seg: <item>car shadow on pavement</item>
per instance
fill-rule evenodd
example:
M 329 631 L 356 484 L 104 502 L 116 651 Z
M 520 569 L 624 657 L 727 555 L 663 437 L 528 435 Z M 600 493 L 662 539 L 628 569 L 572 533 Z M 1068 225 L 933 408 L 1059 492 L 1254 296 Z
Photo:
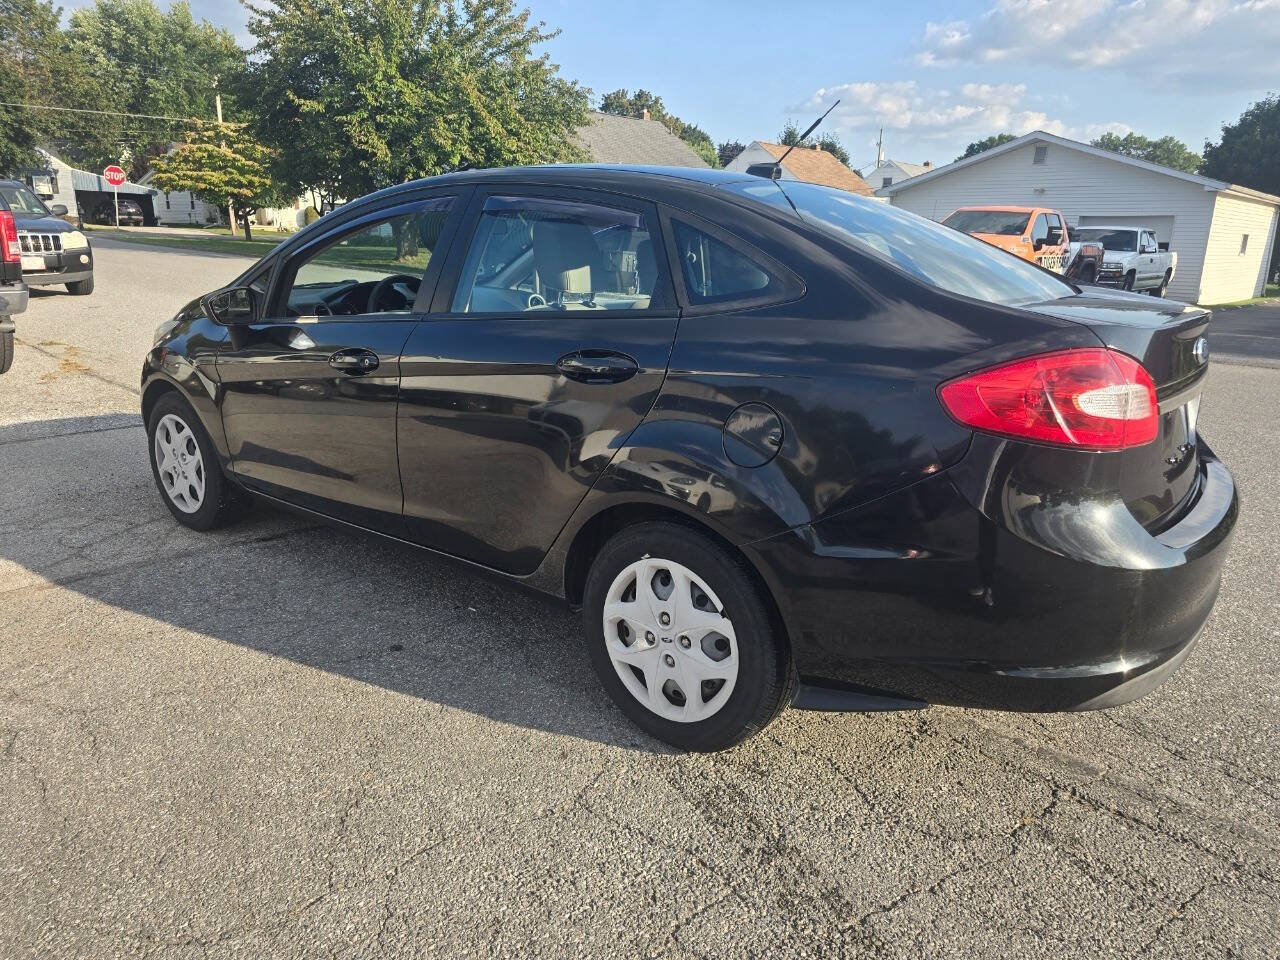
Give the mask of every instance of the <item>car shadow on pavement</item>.
M 190 651 L 190 669 L 199 674 L 202 660 L 268 682 L 288 682 L 275 670 L 208 648 L 206 638 L 509 724 L 649 752 L 671 752 L 635 729 L 603 693 L 582 648 L 579 619 L 564 604 L 501 581 L 455 561 L 257 504 L 241 522 L 206 535 L 183 528 L 171 517 L 154 486 L 137 415 L 115 414 L 0 427 L 0 473 L 6 477 L 8 516 L 0 522 L 0 596 L 9 594 L 8 608 L 63 604 L 76 632 L 95 631 L 104 637 L 101 657 L 117 647 L 121 636 L 142 636 L 135 654 L 144 657 L 157 632 L 140 617 L 179 629 L 165 641 Z M 52 588 L 105 604 L 107 609 L 48 591 Z M 152 654 L 173 663 L 172 645 Z

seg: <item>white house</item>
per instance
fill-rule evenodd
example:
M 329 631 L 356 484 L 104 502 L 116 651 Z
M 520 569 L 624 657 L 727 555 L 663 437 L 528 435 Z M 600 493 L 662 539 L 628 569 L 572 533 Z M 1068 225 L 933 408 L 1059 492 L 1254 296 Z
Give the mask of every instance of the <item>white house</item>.
M 927 161 L 922 164 L 917 164 L 888 159 L 881 157 L 874 168 L 862 176 L 873 188 L 877 190 L 926 173 L 933 169 L 932 163 Z
M 1262 295 L 1280 214 L 1280 197 L 1154 164 L 1036 130 L 988 151 L 878 189 L 877 195 L 918 214 L 940 221 L 957 207 L 990 204 L 1051 207 L 1060 210 L 1072 226 L 1109 224 L 1150 227 L 1178 256 L 1176 273 L 1167 296 L 1193 303 L 1223 303 Z

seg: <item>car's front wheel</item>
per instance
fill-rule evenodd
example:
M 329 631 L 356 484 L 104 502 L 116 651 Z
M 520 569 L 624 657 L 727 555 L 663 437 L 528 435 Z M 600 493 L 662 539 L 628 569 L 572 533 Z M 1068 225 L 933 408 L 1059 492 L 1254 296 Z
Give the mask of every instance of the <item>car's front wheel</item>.
M 646 522 L 619 532 L 605 544 L 593 562 L 584 593 L 585 627 L 589 656 L 605 688 L 625 714 L 649 734 L 683 749 L 707 751 L 726 749 L 764 728 L 788 705 L 794 693 L 794 673 L 787 643 L 760 589 L 743 561 L 697 530 L 670 522 Z
M 67 290 L 73 295 L 82 296 L 91 294 L 94 289 L 94 278 L 92 275 L 83 280 L 66 284 Z
M 214 447 L 199 419 L 187 402 L 176 393 L 167 393 L 158 400 L 151 412 L 148 423 L 148 444 L 154 479 L 164 501 L 175 518 L 185 526 L 203 531 L 231 522 L 243 512 L 245 497 L 223 474 Z

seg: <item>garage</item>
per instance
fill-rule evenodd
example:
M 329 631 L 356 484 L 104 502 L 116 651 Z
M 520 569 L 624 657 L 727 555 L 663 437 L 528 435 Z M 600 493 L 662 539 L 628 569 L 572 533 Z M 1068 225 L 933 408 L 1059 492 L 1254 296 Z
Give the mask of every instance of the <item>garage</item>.
M 1262 295 L 1280 216 L 1280 197 L 1137 159 L 1037 130 L 992 149 L 877 190 L 876 196 L 918 214 L 940 221 L 957 207 L 977 205 L 1011 205 L 1060 209 L 1069 224 L 1149 227 L 1155 229 L 1158 241 L 1177 254 L 1177 267 L 1167 295 L 1173 299 L 1202 304 L 1222 304 Z

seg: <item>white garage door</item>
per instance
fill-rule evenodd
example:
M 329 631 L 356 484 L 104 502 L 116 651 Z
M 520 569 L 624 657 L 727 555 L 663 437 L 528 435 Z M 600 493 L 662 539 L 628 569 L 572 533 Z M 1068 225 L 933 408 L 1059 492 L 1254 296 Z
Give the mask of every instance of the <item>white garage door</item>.
M 1173 237 L 1175 216 L 1155 216 L 1135 217 L 1113 216 L 1083 216 L 1079 216 L 1079 227 L 1085 227 L 1103 225 L 1109 225 L 1139 228 L 1152 228 L 1156 231 L 1158 243 L 1171 243 Z

